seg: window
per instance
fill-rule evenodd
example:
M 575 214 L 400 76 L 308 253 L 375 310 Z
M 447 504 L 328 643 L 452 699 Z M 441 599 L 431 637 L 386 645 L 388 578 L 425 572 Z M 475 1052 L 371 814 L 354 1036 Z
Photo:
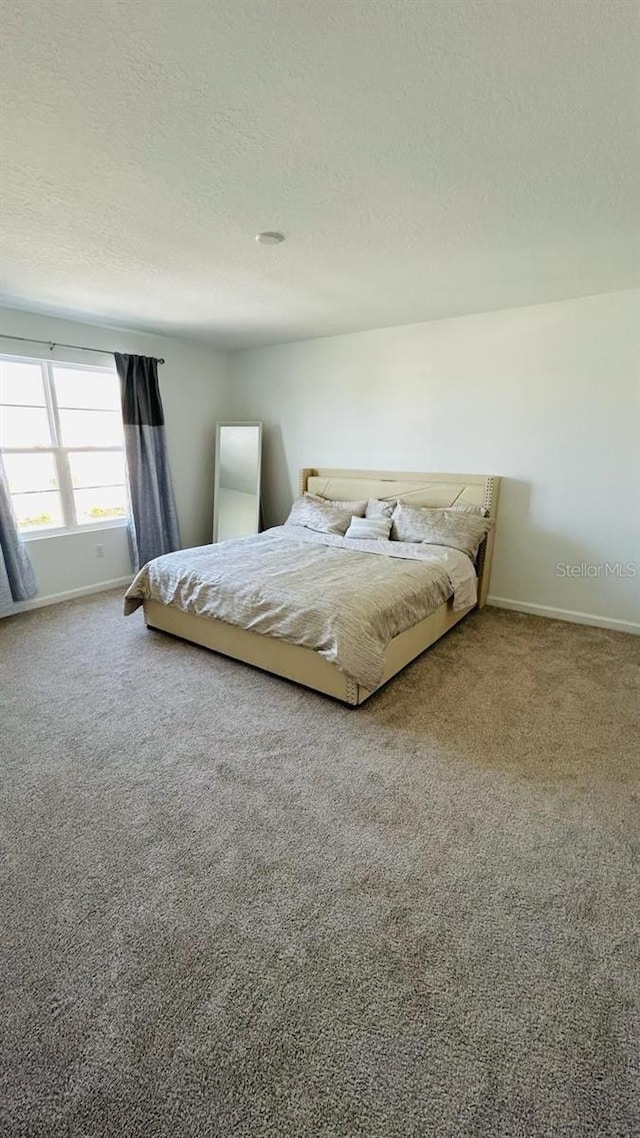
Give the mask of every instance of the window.
M 118 377 L 109 369 L 0 357 L 0 441 L 12 499 L 20 530 L 27 535 L 45 531 L 77 531 L 87 526 L 120 524 L 128 513 L 123 446 L 123 436 Z

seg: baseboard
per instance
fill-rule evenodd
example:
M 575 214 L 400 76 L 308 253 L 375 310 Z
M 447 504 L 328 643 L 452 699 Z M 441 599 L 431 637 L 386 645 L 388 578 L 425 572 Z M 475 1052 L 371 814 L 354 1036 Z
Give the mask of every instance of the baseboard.
M 575 623 L 604 628 L 640 635 L 640 623 L 608 618 L 592 614 L 567 610 L 505 598 L 489 596 L 486 603 L 492 606 L 533 615 Z
M 15 603 L 9 611 L 1 616 L 9 616 L 63 602 L 87 595 L 122 587 L 127 587 L 131 582 L 134 576 L 130 575 L 125 577 L 102 582 L 94 585 L 82 587 L 61 593 L 34 598 L 28 601 Z

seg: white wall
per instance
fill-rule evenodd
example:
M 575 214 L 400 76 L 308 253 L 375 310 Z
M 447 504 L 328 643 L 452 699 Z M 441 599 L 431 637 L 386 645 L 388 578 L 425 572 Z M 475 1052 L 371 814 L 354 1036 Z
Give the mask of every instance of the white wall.
M 265 421 L 263 483 L 267 522 L 274 525 L 285 517 L 295 491 L 298 468 L 304 465 L 491 473 L 503 476 L 491 594 L 496 601 L 529 611 L 579 614 L 614 627 L 640 627 L 640 564 L 637 577 L 559 576 L 556 563 L 640 562 L 640 398 L 638 372 L 640 341 L 640 292 L 626 292 L 232 353 L 233 416 Z
M 504 476 L 491 592 L 493 599 L 530 611 L 586 614 L 587 618 L 621 627 L 640 627 L 640 577 L 559 576 L 556 563 L 640 562 L 640 382 L 640 292 L 625 292 L 544 305 L 226 354 L 180 340 L 65 321 L 0 308 L 0 332 L 165 357 L 159 372 L 183 545 L 197 545 L 211 540 L 215 422 L 219 419 L 261 419 L 265 422 L 263 488 L 267 524 L 284 519 L 294 494 L 300 465 L 497 473 Z M 29 542 L 43 598 L 127 577 L 131 572 L 126 531 L 121 528 Z M 28 354 L 30 346 L 0 339 L 0 351 Z M 58 350 L 54 357 L 83 361 L 82 355 Z M 91 354 L 86 362 L 112 362 Z M 105 557 L 95 556 L 100 543 Z
M 168 444 L 182 543 L 186 547 L 211 541 L 215 428 L 216 420 L 228 417 L 225 402 L 227 395 L 227 356 L 213 349 L 170 338 L 50 318 L 0 307 L 0 334 L 26 336 L 99 348 L 162 357 L 167 361 L 159 369 L 159 381 L 165 413 Z M 79 591 L 130 576 L 132 571 L 126 527 L 117 527 L 84 533 L 29 540 L 28 547 L 39 583 L 38 601 L 54 596 Z M 113 365 L 113 357 L 57 349 L 51 354 L 36 345 L 22 344 L 0 335 L 0 352 L 25 355 L 45 353 L 49 358 Z M 103 546 L 104 557 L 97 556 L 97 546 Z

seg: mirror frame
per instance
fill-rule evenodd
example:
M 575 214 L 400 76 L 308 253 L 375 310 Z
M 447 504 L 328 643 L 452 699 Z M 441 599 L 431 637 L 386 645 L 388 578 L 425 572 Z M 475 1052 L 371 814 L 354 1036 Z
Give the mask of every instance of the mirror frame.
M 218 543 L 218 518 L 220 463 L 220 449 L 221 429 L 225 427 L 258 427 L 258 446 L 256 492 L 256 503 L 255 534 L 260 533 L 261 481 L 262 451 L 262 421 L 218 421 L 216 425 L 214 471 L 213 535 L 212 543 Z

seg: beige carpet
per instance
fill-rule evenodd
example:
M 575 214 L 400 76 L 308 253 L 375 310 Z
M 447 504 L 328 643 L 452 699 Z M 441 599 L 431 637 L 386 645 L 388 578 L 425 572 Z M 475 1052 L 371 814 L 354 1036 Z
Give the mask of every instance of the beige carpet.
M 113 593 L 0 621 L 2 688 L 2 1070 L 0 1130 L 4 1138 L 194 1138 L 224 1136 L 575 1138 L 623 1138 L 640 1133 L 638 1066 L 638 757 L 640 642 L 630 636 L 489 610 L 468 619 L 364 707 L 354 710 L 160 634 L 146 633 L 140 613 L 126 620 Z

